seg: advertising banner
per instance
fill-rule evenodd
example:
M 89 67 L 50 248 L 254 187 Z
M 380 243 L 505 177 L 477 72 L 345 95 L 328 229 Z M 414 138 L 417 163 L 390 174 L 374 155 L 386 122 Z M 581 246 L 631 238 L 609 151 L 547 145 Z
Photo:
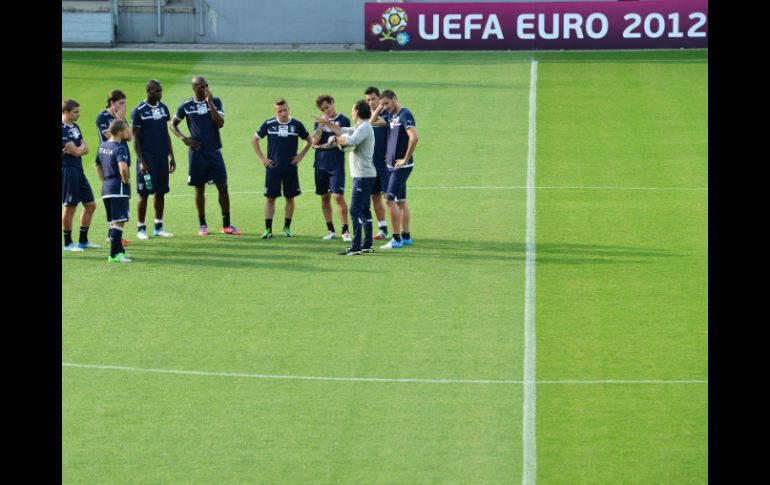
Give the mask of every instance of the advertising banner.
M 575 50 L 708 48 L 708 0 L 642 0 L 607 2 L 566 2 L 444 3 L 440 2 L 410 3 L 365 3 L 365 44 L 367 50 Z

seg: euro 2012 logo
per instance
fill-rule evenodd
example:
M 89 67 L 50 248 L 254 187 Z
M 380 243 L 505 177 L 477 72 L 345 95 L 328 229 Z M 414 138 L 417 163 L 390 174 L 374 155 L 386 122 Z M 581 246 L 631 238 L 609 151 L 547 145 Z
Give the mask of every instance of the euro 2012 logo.
M 382 15 L 379 21 L 371 23 L 369 27 L 371 32 L 375 35 L 380 36 L 380 41 L 390 40 L 395 41 L 398 45 L 403 46 L 407 44 L 410 40 L 410 36 L 404 31 L 407 25 L 408 18 L 406 13 L 401 7 L 389 7 Z

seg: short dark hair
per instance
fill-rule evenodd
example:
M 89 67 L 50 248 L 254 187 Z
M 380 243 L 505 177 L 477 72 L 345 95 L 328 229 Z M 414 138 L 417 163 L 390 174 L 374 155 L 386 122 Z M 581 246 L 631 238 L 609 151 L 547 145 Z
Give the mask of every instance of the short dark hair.
M 275 100 L 274 105 L 278 106 L 287 104 L 287 102 L 284 98 L 280 98 Z
M 371 110 L 368 104 L 365 100 L 360 100 L 355 103 L 354 108 L 357 112 L 359 117 L 363 119 L 369 119 L 371 116 Z
M 374 94 L 379 97 L 380 96 L 380 92 L 378 88 L 376 87 L 371 86 L 367 88 L 364 93 L 366 95 Z
M 334 100 L 332 96 L 327 94 L 322 94 L 317 97 L 316 102 L 315 102 L 317 107 L 320 108 L 323 103 L 326 102 L 330 104 L 334 104 Z
M 393 99 L 393 98 L 397 97 L 394 91 L 390 90 L 386 90 L 382 92 L 381 97 L 389 99 Z
M 150 93 L 149 92 L 152 86 L 161 86 L 160 82 L 155 79 L 151 79 L 147 82 L 146 87 L 146 92 Z
M 108 129 L 111 135 L 116 135 L 128 127 L 127 123 L 123 120 L 115 119 L 110 124 Z
M 62 113 L 71 111 L 75 108 L 80 106 L 79 103 L 72 99 L 66 99 L 62 101 Z
M 106 108 L 109 108 L 111 103 L 126 98 L 126 95 L 120 90 L 113 90 L 108 95 Z

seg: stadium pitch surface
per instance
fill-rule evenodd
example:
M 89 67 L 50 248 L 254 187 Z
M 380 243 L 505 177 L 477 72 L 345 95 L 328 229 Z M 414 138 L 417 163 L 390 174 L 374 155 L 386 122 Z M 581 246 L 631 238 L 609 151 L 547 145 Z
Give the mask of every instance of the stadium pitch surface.
M 163 102 L 173 110 L 191 95 L 190 77 L 203 74 L 224 105 L 223 152 L 229 175 L 232 221 L 245 236 L 218 235 L 220 219 L 214 186 L 207 189 L 207 219 L 213 235 L 199 238 L 192 189 L 186 185 L 186 148 L 172 136 L 178 165 L 166 203 L 165 225 L 175 238 L 136 240 L 135 194 L 126 233 L 131 265 L 107 264 L 105 211 L 99 200 L 89 236 L 105 249 L 62 254 L 62 483 L 535 483 L 708 483 L 708 292 L 707 51 L 536 53 L 497 53 L 195 53 L 62 52 L 62 94 L 81 103 L 80 125 L 92 150 L 83 163 L 95 193 L 101 188 L 92 167 L 97 132 L 94 122 L 112 88 L 126 92 L 130 110 L 143 99 L 146 80 L 156 78 L 164 85 Z M 272 100 L 285 96 L 294 117 L 311 126 L 318 93 L 334 95 L 337 111 L 346 115 L 369 85 L 393 90 L 415 116 L 420 137 L 408 190 L 415 246 L 353 258 L 335 256 L 346 243 L 320 240 L 326 231 L 313 183 L 312 150 L 299 166 L 302 188 L 292 226 L 296 237 L 262 240 L 264 169 L 249 146 L 252 134 L 272 113 Z M 280 229 L 284 200 L 278 199 L 275 221 Z

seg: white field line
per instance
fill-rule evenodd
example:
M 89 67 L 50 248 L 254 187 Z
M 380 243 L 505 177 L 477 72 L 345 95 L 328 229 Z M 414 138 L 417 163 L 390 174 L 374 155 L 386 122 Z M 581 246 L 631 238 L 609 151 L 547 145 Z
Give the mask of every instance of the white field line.
M 524 186 L 436 186 L 432 187 L 409 187 L 409 190 L 528 190 L 531 188 L 537 190 L 611 190 L 652 191 L 708 191 L 708 187 L 698 187 L 694 188 L 680 187 L 633 187 L 611 186 L 536 186 L 532 187 Z M 248 195 L 263 194 L 263 191 L 231 191 L 229 195 Z M 185 194 L 172 194 L 166 195 L 166 198 L 183 197 L 191 197 L 195 194 L 192 192 Z M 350 187 L 345 190 L 350 191 Z
M 70 368 L 119 371 L 126 372 L 168 374 L 177 375 L 255 379 L 266 380 L 332 381 L 341 382 L 404 383 L 447 384 L 480 384 L 521 385 L 525 382 L 521 380 L 465 379 L 394 378 L 360 377 L 308 376 L 280 375 L 264 374 L 204 371 L 133 367 L 127 366 L 62 363 L 62 368 Z M 708 380 L 601 380 L 566 379 L 562 380 L 546 380 L 535 382 L 539 385 L 557 385 L 624 384 L 664 384 L 708 384 Z
M 537 73 L 538 62 L 533 59 L 531 65 L 529 100 L 527 175 L 526 234 L 524 327 L 525 333 L 524 343 L 523 438 L 523 462 L 522 485 L 532 485 L 536 484 L 537 470 L 536 421 L 536 344 L 535 321 L 536 276 L 535 267 L 536 262 L 535 231 L 536 202 L 535 179 L 536 142 Z

